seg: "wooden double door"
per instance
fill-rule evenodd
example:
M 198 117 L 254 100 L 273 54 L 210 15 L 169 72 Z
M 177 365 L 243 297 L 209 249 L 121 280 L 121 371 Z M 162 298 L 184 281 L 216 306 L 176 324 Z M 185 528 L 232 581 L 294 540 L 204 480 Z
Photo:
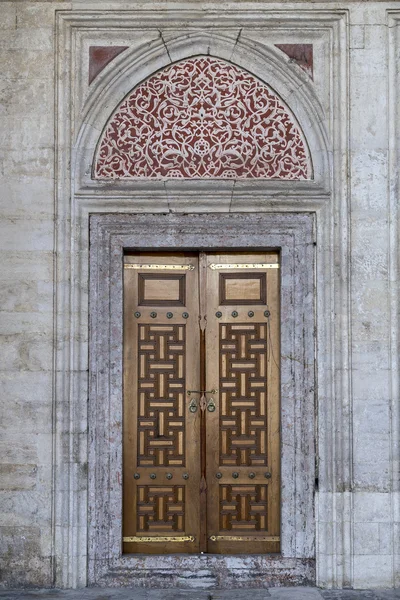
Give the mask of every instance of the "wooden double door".
M 124 272 L 124 389 L 123 552 L 128 553 L 207 553 L 240 554 L 280 552 L 280 536 L 279 297 L 279 255 L 275 252 L 253 253 L 142 253 L 125 255 Z

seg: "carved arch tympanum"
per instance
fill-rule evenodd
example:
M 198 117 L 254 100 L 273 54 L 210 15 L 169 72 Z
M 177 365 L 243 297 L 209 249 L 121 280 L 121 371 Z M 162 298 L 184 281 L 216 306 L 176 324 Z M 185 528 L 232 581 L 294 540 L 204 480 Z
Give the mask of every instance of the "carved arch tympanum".
M 253 75 L 231 63 L 207 55 L 184 60 L 159 71 L 133 89 L 112 115 L 103 132 L 97 147 L 93 172 L 94 179 L 131 179 L 210 178 L 306 180 L 312 178 L 311 159 L 305 138 L 295 117 L 279 96 L 268 86 Z

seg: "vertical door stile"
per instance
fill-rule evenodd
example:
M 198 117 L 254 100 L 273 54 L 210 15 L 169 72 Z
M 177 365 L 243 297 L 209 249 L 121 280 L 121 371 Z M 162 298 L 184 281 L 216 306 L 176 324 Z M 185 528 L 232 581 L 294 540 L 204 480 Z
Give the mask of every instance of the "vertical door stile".
M 200 493 L 199 497 L 200 505 L 200 552 L 207 552 L 207 507 L 206 448 L 207 416 L 205 409 L 205 395 L 202 393 L 200 397 L 200 448 L 201 455 L 200 460 L 201 466 Z M 199 324 L 200 346 L 200 390 L 206 390 L 206 344 L 205 346 L 207 321 L 206 317 L 207 305 L 207 255 L 203 252 L 199 252 Z

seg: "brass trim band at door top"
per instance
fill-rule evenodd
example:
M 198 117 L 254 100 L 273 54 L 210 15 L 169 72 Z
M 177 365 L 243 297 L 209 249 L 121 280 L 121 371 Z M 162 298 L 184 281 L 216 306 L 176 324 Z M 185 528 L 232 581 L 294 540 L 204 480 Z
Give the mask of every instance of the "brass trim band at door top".
M 125 263 L 124 266 L 125 269 L 146 270 L 189 270 L 191 271 L 195 269 L 194 265 L 187 264 L 183 265 L 172 264 L 147 264 Z
M 123 542 L 129 543 L 158 542 L 195 542 L 195 537 L 191 535 L 188 536 L 156 536 L 152 537 L 148 536 L 137 536 L 123 537 Z
M 280 542 L 280 536 L 234 536 L 224 535 L 216 536 L 218 535 L 213 535 L 208 538 L 212 541 L 243 541 L 262 542 L 266 541 L 271 542 Z
M 246 263 L 224 264 L 220 264 L 212 263 L 208 266 L 213 270 L 228 269 L 279 269 L 279 263 Z

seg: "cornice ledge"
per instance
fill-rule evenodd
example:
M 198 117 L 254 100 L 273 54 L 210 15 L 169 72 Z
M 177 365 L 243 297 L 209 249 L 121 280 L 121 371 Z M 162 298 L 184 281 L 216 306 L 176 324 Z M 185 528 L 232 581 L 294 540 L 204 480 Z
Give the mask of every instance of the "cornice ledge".
M 175 27 L 185 21 L 196 21 L 203 26 L 215 28 L 215 19 L 218 15 L 219 25 L 228 26 L 237 26 L 238 22 L 243 25 L 255 25 L 259 27 L 270 25 L 281 28 L 289 26 L 300 28 L 311 28 L 322 23 L 327 27 L 333 27 L 339 22 L 348 17 L 348 10 L 343 8 L 321 9 L 309 9 L 288 7 L 284 9 L 272 9 L 267 5 L 260 4 L 256 7 L 243 4 L 234 8 L 223 9 L 205 6 L 203 10 L 194 7 L 165 9 L 165 4 L 159 6 L 154 4 L 151 9 L 134 9 L 120 10 L 88 9 L 56 10 L 56 18 L 71 27 L 94 29 L 98 27 L 106 27 L 110 29 L 133 27 Z

